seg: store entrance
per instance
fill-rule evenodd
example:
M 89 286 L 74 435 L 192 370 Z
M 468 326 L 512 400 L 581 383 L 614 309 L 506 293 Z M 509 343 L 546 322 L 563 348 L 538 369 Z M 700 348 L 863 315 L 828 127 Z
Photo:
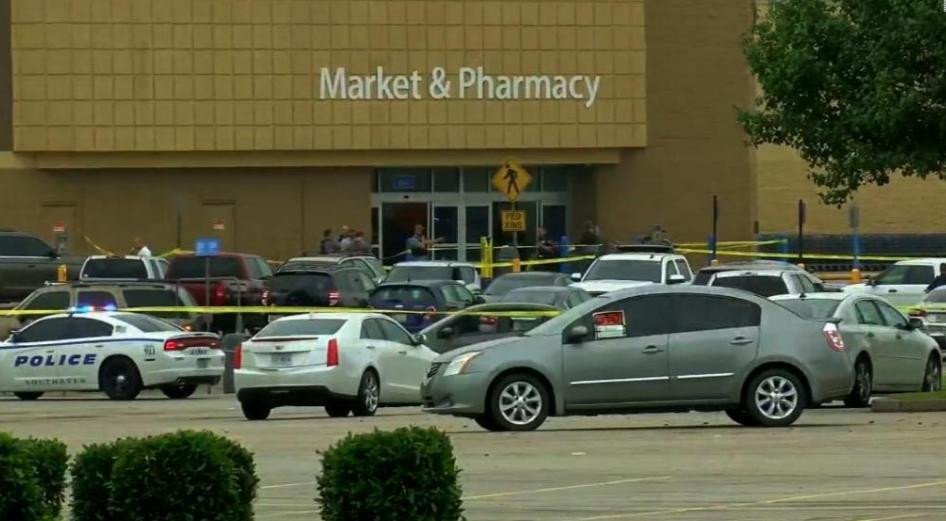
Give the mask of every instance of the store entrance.
M 428 222 L 428 203 L 424 202 L 399 202 L 395 203 L 383 203 L 381 207 L 382 253 L 385 257 L 385 263 L 395 263 L 405 260 L 403 253 L 406 248 L 406 241 L 413 234 L 415 225 L 420 224 L 426 227 Z

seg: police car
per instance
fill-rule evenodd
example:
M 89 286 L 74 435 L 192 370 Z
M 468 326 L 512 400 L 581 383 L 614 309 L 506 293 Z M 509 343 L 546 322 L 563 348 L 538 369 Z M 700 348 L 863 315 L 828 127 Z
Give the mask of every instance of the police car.
M 34 321 L 22 330 L 14 331 L 5 342 L 0 342 L 0 392 L 11 392 L 22 400 L 33 400 L 50 391 L 102 391 L 112 400 L 133 400 L 143 388 L 159 388 L 168 398 L 181 399 L 190 396 L 199 384 L 214 384 L 220 379 L 224 370 L 224 357 L 218 336 L 210 333 L 191 333 L 163 320 L 140 314 L 94 311 L 59 314 Z

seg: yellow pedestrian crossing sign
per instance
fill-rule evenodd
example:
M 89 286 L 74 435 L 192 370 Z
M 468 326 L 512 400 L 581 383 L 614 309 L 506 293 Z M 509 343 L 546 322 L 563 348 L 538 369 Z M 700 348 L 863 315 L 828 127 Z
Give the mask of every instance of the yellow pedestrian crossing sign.
M 492 183 L 496 190 L 504 194 L 509 202 L 513 202 L 517 201 L 520 195 L 532 181 L 531 175 L 520 165 L 516 162 L 508 159 L 492 177 Z

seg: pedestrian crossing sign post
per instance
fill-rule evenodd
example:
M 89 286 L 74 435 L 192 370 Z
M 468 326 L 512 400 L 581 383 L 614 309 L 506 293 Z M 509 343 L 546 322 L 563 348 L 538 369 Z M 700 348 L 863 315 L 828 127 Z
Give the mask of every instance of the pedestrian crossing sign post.
M 526 212 L 521 210 L 506 210 L 501 212 L 502 231 L 507 232 L 522 232 L 526 230 Z
M 532 181 L 532 177 L 523 167 L 513 160 L 507 160 L 503 164 L 492 177 L 492 183 L 495 189 L 504 194 L 509 202 L 516 202 L 521 194 Z

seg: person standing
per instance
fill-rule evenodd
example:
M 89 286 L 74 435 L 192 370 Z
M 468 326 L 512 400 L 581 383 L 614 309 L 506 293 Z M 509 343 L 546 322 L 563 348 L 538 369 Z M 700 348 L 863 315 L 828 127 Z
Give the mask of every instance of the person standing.
M 339 236 L 339 243 L 340 251 L 346 253 L 351 251 L 351 247 L 353 238 L 352 230 L 348 225 L 343 225 L 341 229 L 341 233 Z
M 935 277 L 933 281 L 929 284 L 925 290 L 926 294 L 937 288 L 942 286 L 946 286 L 946 263 L 941 263 L 939 269 L 940 271 L 938 276 Z
M 357 229 L 354 233 L 354 237 L 351 242 L 350 248 L 350 252 L 354 254 L 365 255 L 370 254 L 370 249 L 367 243 L 364 238 L 364 233 Z
M 151 257 L 152 253 L 150 249 L 143 240 L 143 239 L 139 237 L 135 237 L 133 241 L 133 246 L 130 251 L 131 254 L 143 257 Z
M 591 220 L 587 220 L 582 234 L 580 238 L 580 244 L 583 246 L 595 246 L 600 243 L 600 239 L 597 226 Z
M 558 256 L 558 249 L 556 244 L 547 237 L 547 231 L 540 226 L 537 231 L 536 260 L 545 260 L 556 259 Z M 536 271 L 557 271 L 555 263 L 541 264 L 536 265 Z
M 333 254 L 338 252 L 340 248 L 338 243 L 332 236 L 332 230 L 328 228 L 323 231 L 322 239 L 320 243 L 319 252 L 322 254 Z

